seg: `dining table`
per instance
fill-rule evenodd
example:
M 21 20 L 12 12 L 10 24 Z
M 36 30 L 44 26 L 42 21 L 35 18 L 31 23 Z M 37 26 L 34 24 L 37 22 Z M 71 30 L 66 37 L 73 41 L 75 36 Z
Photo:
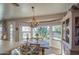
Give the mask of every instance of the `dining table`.
M 24 42 L 32 45 L 40 45 L 40 48 L 42 48 L 42 55 L 45 55 L 45 49 L 49 49 L 49 45 L 48 41 L 44 40 L 37 40 L 39 41 L 35 40 L 29 40 L 28 42 L 26 41 Z

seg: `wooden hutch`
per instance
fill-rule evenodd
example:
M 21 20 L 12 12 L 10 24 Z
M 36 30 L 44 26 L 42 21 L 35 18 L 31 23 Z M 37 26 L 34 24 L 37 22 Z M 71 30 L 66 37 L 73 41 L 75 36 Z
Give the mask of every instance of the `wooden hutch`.
M 64 54 L 69 55 L 79 55 L 79 9 L 74 9 L 76 10 L 72 9 L 70 10 L 69 10 L 64 18 L 63 17 L 62 24 L 62 49 L 64 52 Z

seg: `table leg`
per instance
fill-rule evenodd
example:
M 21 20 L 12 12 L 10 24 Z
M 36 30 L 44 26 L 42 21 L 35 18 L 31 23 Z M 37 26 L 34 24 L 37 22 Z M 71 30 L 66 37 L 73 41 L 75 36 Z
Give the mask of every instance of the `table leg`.
M 42 47 L 42 55 L 44 55 L 45 51 Z

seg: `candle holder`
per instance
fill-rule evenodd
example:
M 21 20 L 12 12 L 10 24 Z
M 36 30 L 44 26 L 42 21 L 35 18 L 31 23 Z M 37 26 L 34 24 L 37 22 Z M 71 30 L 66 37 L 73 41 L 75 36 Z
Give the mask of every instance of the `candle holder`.
M 26 38 L 27 42 L 28 43 L 29 38 L 27 33 L 27 40 Z
M 39 39 L 39 34 L 37 32 L 36 36 L 37 44 Z

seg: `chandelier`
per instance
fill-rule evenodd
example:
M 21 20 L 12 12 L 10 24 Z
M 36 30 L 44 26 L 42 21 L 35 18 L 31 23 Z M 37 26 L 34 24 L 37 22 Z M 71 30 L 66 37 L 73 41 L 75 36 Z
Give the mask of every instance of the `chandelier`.
M 39 24 L 39 20 L 38 22 L 35 18 L 35 12 L 34 7 L 32 7 L 33 15 L 31 25 L 32 28 L 37 27 Z

